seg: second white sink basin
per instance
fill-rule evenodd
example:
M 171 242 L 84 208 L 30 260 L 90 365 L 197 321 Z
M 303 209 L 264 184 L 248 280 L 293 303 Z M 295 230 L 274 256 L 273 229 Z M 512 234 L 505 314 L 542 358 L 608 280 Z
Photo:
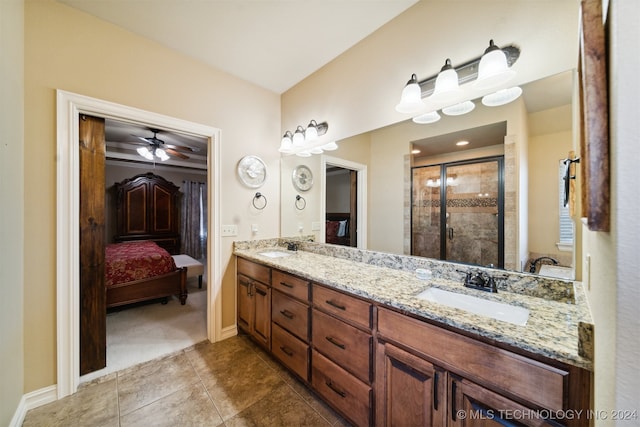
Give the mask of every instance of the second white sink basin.
M 265 251 L 267 252 L 262 252 L 258 254 L 271 258 L 275 258 L 286 257 L 292 255 L 291 253 L 280 251 Z
M 437 288 L 430 288 L 417 295 L 418 298 L 456 308 L 482 316 L 484 316 L 503 321 L 522 326 L 526 325 L 529 315 L 529 310 L 521 307 L 489 300 L 464 294 L 455 293 Z

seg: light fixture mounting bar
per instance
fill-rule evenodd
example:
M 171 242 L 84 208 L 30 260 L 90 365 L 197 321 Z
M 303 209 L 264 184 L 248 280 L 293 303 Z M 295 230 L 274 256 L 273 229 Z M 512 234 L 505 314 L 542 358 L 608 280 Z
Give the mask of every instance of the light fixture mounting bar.
M 482 56 L 480 56 L 453 68 L 457 72 L 459 85 L 462 85 L 477 79 L 479 64 Z M 438 75 L 437 74 L 419 81 L 418 83 L 421 89 L 421 95 L 423 98 L 431 95 L 435 88 L 435 82 Z M 500 48 L 505 54 L 509 68 L 517 61 L 520 55 L 520 50 L 517 46 L 511 45 Z

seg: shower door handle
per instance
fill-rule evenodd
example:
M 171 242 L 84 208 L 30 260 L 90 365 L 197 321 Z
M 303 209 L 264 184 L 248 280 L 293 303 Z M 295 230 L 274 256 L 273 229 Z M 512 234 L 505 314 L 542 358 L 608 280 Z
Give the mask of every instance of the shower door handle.
M 449 240 L 453 240 L 454 234 L 454 232 L 453 227 L 449 227 L 448 230 L 448 236 Z

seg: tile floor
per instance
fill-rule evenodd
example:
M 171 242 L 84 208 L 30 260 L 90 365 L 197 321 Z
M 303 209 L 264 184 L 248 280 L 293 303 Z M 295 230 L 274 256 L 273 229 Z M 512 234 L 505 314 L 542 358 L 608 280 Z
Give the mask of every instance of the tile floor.
M 22 426 L 122 426 L 344 426 L 348 424 L 268 355 L 245 336 L 238 336 L 213 344 L 205 342 L 167 356 L 110 374 L 82 385 L 76 394 L 29 411 Z

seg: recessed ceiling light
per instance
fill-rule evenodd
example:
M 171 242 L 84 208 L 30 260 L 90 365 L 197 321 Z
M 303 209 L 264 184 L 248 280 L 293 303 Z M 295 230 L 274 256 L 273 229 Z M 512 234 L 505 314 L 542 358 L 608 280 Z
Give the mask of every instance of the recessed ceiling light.
M 456 143 L 457 146 L 461 146 L 468 145 L 469 143 L 469 141 L 463 140 Z
M 418 149 L 414 149 L 410 152 L 413 154 L 419 154 L 421 151 Z

